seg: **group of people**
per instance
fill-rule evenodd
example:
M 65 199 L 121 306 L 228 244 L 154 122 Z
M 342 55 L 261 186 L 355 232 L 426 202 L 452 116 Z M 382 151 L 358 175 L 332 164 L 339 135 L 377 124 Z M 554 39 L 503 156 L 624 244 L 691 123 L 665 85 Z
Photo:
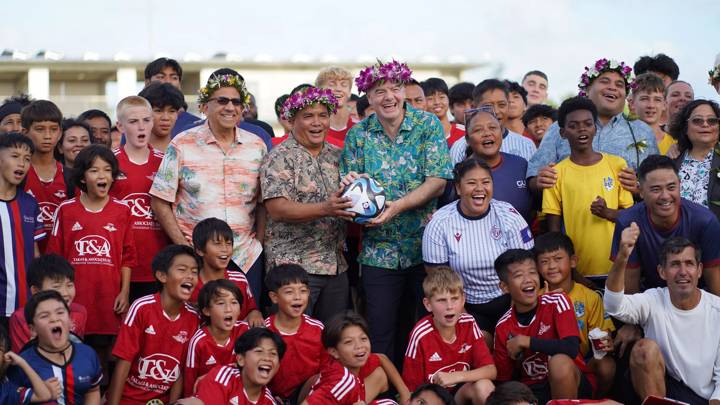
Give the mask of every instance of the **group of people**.
M 720 314 L 720 108 L 715 101 L 696 98 L 672 58 L 662 54 L 640 58 L 633 66 L 604 57 L 585 69 L 578 81 L 579 94 L 554 107 L 547 100 L 549 78 L 540 70 L 529 71 L 520 83 L 493 78 L 449 87 L 440 77 L 418 82 L 404 62 L 377 62 L 354 75 L 339 66 L 322 69 L 313 84 L 301 84 L 276 100 L 275 111 L 285 133 L 274 137 L 273 128 L 260 120 L 243 76 L 231 68 L 217 69 L 199 91 L 200 118 L 190 113 L 181 92 L 182 68 L 174 59 L 160 58 L 146 65 L 144 90 L 117 103 L 115 124 L 99 109 L 67 119 L 53 102 L 14 96 L 0 105 L 0 355 L 0 402 L 88 404 L 429 404 L 634 403 L 655 395 L 693 404 L 720 402 L 720 337 L 711 330 Z M 365 176 L 382 186 L 386 200 L 377 215 L 359 225 L 345 189 Z M 710 71 L 710 83 L 720 92 L 720 65 Z M 353 82 L 363 97 L 352 95 Z

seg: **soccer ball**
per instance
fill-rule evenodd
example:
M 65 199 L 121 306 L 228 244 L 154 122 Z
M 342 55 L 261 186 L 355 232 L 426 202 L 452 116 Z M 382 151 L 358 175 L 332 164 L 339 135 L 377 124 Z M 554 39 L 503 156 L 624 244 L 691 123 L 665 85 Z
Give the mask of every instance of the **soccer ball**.
M 352 220 L 357 223 L 363 224 L 380 215 L 384 211 L 386 198 L 384 189 L 373 179 L 365 177 L 360 177 L 347 186 L 342 195 L 344 197 L 349 197 L 353 205 L 345 210 L 356 214 Z

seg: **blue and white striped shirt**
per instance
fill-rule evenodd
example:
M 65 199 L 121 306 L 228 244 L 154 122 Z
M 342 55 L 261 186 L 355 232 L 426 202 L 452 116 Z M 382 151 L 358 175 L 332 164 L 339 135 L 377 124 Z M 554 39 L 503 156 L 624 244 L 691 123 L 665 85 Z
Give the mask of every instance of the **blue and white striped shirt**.
M 489 210 L 484 216 L 474 218 L 468 217 L 461 212 L 458 201 L 448 204 L 435 213 L 425 230 L 422 243 L 423 259 L 428 264 L 447 264 L 460 275 L 463 280 L 467 302 L 473 304 L 485 303 L 501 295 L 497 274 L 494 268 L 494 260 L 506 250 L 514 248 L 529 249 L 534 246 L 533 238 L 527 223 L 519 213 L 508 203 L 491 199 Z
M 529 139 L 519 134 L 504 128 L 503 138 L 500 151 L 506 153 L 522 157 L 528 162 L 537 150 L 535 144 Z M 465 136 L 455 141 L 450 150 L 453 166 L 466 158 L 467 141 Z

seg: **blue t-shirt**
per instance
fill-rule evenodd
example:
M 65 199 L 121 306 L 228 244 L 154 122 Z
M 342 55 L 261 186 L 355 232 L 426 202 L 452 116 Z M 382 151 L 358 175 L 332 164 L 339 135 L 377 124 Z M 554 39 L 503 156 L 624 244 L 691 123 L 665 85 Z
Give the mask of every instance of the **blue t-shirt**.
M 33 394 L 32 388 L 21 387 L 5 378 L 0 381 L 0 404 L 15 404 L 22 405 L 29 404 Z
M 185 130 L 196 126 L 195 122 L 201 121 L 201 118 L 190 113 L 186 111 L 183 111 L 178 114 L 177 119 L 174 126 L 171 131 L 171 138 L 174 138 L 176 135 Z
M 676 224 L 672 229 L 666 230 L 659 229 L 652 224 L 646 203 L 642 202 L 620 212 L 616 222 L 612 243 L 611 260 L 615 258 L 618 251 L 622 230 L 629 226 L 632 222 L 636 222 L 640 230 L 639 238 L 629 258 L 628 267 L 642 268 L 643 281 L 641 285 L 641 290 L 658 287 L 666 287 L 666 282 L 660 278 L 657 269 L 659 262 L 659 254 L 661 245 L 666 239 L 677 236 L 686 237 L 701 249 L 703 266 L 708 267 L 720 264 L 720 223 L 710 210 L 700 205 L 685 199 L 681 199 L 680 206 L 680 214 Z
M 103 375 L 98 356 L 91 347 L 81 343 L 73 343 L 73 352 L 65 365 L 52 363 L 39 352 L 35 344 L 23 351 L 20 356 L 26 360 L 33 370 L 44 380 L 54 377 L 58 378 L 63 388 L 62 397 L 56 402 L 61 403 L 71 403 L 80 404 L 84 403 L 84 397 L 87 392 L 99 385 Z M 20 386 L 30 386 L 29 378 L 17 367 L 11 367 L 7 374 L 12 382 Z
M 531 223 L 532 205 L 532 198 L 525 179 L 525 174 L 527 169 L 528 163 L 523 157 L 502 152 L 500 154 L 502 159 L 500 164 L 492 169 L 493 185 L 493 198 L 497 200 L 509 203 L 522 215 L 526 222 Z

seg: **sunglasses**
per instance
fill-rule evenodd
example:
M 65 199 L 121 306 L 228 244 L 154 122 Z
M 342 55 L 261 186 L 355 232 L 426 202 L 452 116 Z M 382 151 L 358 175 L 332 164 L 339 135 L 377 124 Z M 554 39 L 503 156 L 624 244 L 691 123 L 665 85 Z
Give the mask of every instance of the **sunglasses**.
M 228 103 L 232 103 L 233 106 L 240 106 L 243 104 L 243 100 L 239 98 L 217 97 L 213 98 L 208 99 L 208 101 L 215 101 L 220 105 L 224 106 L 228 104 Z
M 699 126 L 697 127 L 703 126 L 704 123 L 707 123 L 708 126 L 717 126 L 720 121 L 718 118 L 714 117 L 705 118 L 699 117 L 689 118 L 688 122 L 692 123 L 695 126 Z

